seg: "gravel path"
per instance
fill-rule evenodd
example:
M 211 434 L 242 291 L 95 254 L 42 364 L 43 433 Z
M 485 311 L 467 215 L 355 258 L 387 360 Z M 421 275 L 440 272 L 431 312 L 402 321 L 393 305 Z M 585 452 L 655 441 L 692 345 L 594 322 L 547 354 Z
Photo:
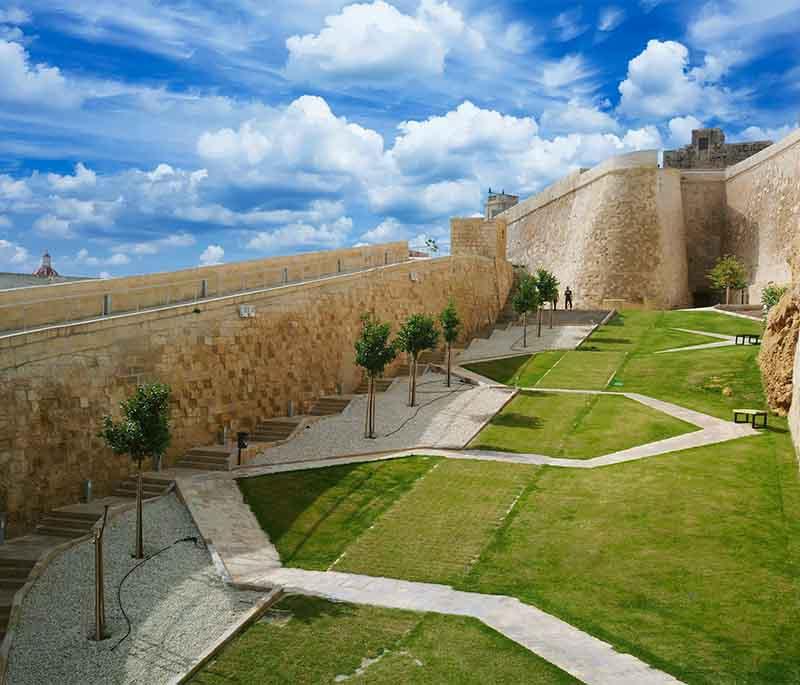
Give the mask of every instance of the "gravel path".
M 407 406 L 407 380 L 397 379 L 386 392 L 377 394 L 376 425 L 377 439 L 363 438 L 366 396 L 356 396 L 342 414 L 325 418 L 313 424 L 290 441 L 262 452 L 252 463 L 257 464 L 268 464 L 321 459 L 327 457 L 404 449 L 417 446 L 461 448 L 509 399 L 513 390 L 507 388 L 470 386 L 454 379 L 450 390 L 445 387 L 443 374 L 427 373 L 418 380 L 418 406 L 411 408 Z
M 223 585 L 205 548 L 188 541 L 176 545 L 135 570 L 123 586 L 122 601 L 134 627 L 131 636 L 111 651 L 128 629 L 117 603 L 117 587 L 121 579 L 137 562 L 131 558 L 135 516 L 133 510 L 112 522 L 105 531 L 106 615 L 110 638 L 100 643 L 86 639 L 94 627 L 94 552 L 92 543 L 81 543 L 55 560 L 40 577 L 24 601 L 22 619 L 12 647 L 8 669 L 8 682 L 14 685 L 164 684 L 181 673 L 264 594 L 235 591 Z M 145 554 L 151 554 L 185 536 L 200 536 L 185 508 L 171 495 L 145 506 Z

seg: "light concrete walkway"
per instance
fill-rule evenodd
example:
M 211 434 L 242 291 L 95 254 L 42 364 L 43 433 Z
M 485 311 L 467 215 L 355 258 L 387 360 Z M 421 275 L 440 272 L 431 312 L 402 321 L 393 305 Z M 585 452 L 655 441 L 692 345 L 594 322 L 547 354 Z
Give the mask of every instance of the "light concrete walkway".
M 472 616 L 589 685 L 671 685 L 681 683 L 670 675 L 654 669 L 632 656 L 618 652 L 610 645 L 533 606 L 525 604 L 512 597 L 456 591 L 449 586 L 334 572 L 308 571 L 281 567 L 278 553 L 243 500 L 233 480 L 233 474 L 223 472 L 207 478 L 197 475 L 177 476 L 177 486 L 202 535 L 217 554 L 225 576 L 242 589 L 283 589 L 287 591 L 324 597 L 334 600 L 402 609 Z
M 519 388 L 519 390 L 534 390 L 538 392 L 621 396 L 640 403 L 678 419 L 697 426 L 700 430 L 645 444 L 608 454 L 587 459 L 563 457 L 559 458 L 533 453 L 516 453 L 484 450 L 439 448 L 434 445 L 419 445 L 400 450 L 374 451 L 370 453 L 338 454 L 322 458 L 298 454 L 294 460 L 284 460 L 279 463 L 252 465 L 236 471 L 237 479 L 288 471 L 398 458 L 418 454 L 422 451 L 428 455 L 457 459 L 473 459 L 581 469 L 591 469 L 668 454 L 760 434 L 748 424 L 738 424 L 638 393 L 547 388 L 537 388 Z
M 456 361 L 459 365 L 487 360 L 532 354 L 547 350 L 574 349 L 598 326 L 594 325 L 560 326 L 549 329 L 545 321 L 542 330 L 542 336 L 538 338 L 536 324 L 528 324 L 527 346 L 523 346 L 523 328 L 519 326 L 511 326 L 506 329 L 495 329 L 488 339 L 477 338 L 472 340 L 469 346 L 457 356 Z
M 610 645 L 533 606 L 524 604 L 513 597 L 456 591 L 449 586 L 343 573 L 307 571 L 299 569 L 282 568 L 269 571 L 250 583 L 272 587 L 278 586 L 287 591 L 323 597 L 336 601 L 473 617 L 589 685 L 674 685 L 682 682 L 665 673 L 654 669 L 631 655 L 618 652 Z
M 673 328 L 672 330 L 718 339 L 722 342 L 707 343 L 668 349 L 655 352 L 655 354 L 659 354 L 679 352 L 735 346 L 735 336 L 721 334 L 680 328 Z

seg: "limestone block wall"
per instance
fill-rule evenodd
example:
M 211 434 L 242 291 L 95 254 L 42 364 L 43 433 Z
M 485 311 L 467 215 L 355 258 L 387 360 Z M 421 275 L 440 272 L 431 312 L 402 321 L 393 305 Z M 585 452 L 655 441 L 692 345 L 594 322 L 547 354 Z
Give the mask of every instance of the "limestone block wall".
M 249 428 L 259 419 L 286 414 L 290 399 L 301 413 L 321 394 L 350 391 L 361 378 L 353 362 L 353 346 L 362 312 L 371 311 L 397 328 L 400 321 L 415 312 L 437 313 L 453 297 L 465 323 L 465 336 L 492 323 L 505 302 L 513 277 L 508 263 L 475 255 L 402 263 L 323 281 L 294 285 L 114 318 L 0 338 L 0 509 L 9 511 L 12 531 L 30 525 L 42 511 L 78 500 L 82 480 L 91 478 L 101 496 L 129 472 L 128 459 L 113 455 L 97 438 L 101 415 L 113 411 L 140 381 L 166 381 L 173 389 L 172 418 L 173 442 L 166 459 L 170 464 L 189 447 L 213 443 L 224 424 L 235 430 Z M 239 306 L 243 303 L 256 306 L 255 318 L 239 318 Z
M 689 300 L 686 243 L 679 171 L 657 168 L 657 152 L 651 151 L 618 157 L 590 170 L 571 174 L 536 196 L 511 208 L 502 214 L 508 225 L 508 259 L 514 264 L 523 264 L 532 270 L 543 267 L 553 271 L 564 289 L 568 284 L 575 293 L 575 307 L 592 308 L 608 305 L 666 308 L 688 305 Z
M 451 219 L 451 254 L 455 256 L 476 255 L 492 258 L 506 259 L 507 229 L 505 220 L 501 218 L 488 219 L 474 218 L 459 218 Z
M 111 279 L 54 284 L 0 291 L 0 331 L 14 331 L 48 324 L 92 318 L 103 315 L 103 298 L 108 295 L 112 313 L 127 312 L 201 298 L 219 296 L 236 292 L 345 272 L 406 261 L 409 255 L 407 241 L 379 245 L 333 250 L 196 268 L 177 271 Z
M 800 253 L 800 129 L 777 143 L 739 164 L 728 169 L 726 175 L 726 203 L 727 225 L 722 247 L 724 252 L 734 254 L 741 258 L 748 268 L 750 281 L 749 298 L 751 302 L 759 302 L 762 288 L 769 282 L 787 283 L 791 280 L 792 264 Z
M 686 237 L 689 288 L 695 306 L 704 306 L 717 303 L 719 299 L 718 293 L 712 292 L 706 276 L 721 255 L 726 229 L 726 204 L 725 175 L 724 171 L 690 171 L 681 173 L 681 186 L 683 213 Z

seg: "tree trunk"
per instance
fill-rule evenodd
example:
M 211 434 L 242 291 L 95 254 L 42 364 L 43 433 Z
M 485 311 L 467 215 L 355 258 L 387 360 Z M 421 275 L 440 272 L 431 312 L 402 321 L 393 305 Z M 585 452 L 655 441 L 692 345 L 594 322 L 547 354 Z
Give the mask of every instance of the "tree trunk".
M 376 398 L 376 385 L 375 380 L 373 377 L 371 387 L 370 414 L 370 437 L 373 438 L 375 437 L 375 420 Z
M 552 329 L 553 327 L 554 311 L 555 307 L 555 303 L 551 303 L 550 315 L 549 320 L 549 328 Z
M 523 347 L 527 347 L 527 312 L 523 312 Z
M 144 559 L 143 540 L 142 509 L 143 487 L 141 460 L 137 460 L 138 462 L 137 486 L 136 503 L 136 546 L 135 559 Z
M 730 287 L 726 287 L 726 293 L 725 300 L 725 304 L 728 305 L 730 304 Z
M 408 377 L 408 405 L 413 407 L 413 391 L 414 369 L 413 359 L 412 355 L 408 352 L 409 379 Z
M 451 343 L 447 342 L 447 379 L 446 384 L 448 388 L 451 387 Z
M 538 309 L 538 330 L 537 337 L 541 337 L 542 321 L 542 313 L 543 311 L 541 305 Z
M 367 401 L 365 409 L 365 414 L 364 435 L 365 439 L 370 437 L 370 415 L 371 407 L 372 377 L 371 375 L 368 375 L 368 386 Z
M 411 373 L 411 390 L 410 405 L 411 407 L 415 406 L 416 398 L 416 380 L 417 364 L 417 360 L 416 356 L 412 356 Z

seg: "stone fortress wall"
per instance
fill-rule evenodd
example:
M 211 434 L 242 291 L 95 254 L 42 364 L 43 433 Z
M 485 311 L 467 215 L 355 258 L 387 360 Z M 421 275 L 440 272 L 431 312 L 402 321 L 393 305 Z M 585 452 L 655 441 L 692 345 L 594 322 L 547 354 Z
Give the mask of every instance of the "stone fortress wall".
M 676 150 L 664 151 L 663 165 L 668 168 L 691 169 L 724 169 L 734 165 L 748 158 L 773 144 L 772 141 L 758 141 L 735 143 L 731 144 L 725 142 L 725 134 L 721 129 L 715 128 L 708 129 L 697 129 L 692 132 L 692 142 L 688 145 Z
M 243 291 L 263 288 L 367 269 L 372 267 L 403 262 L 409 258 L 408 243 L 400 241 L 381 245 L 334 250 L 200 267 L 176 271 L 104 280 L 97 279 L 57 284 L 49 284 L 0 291 L 0 333 L 29 329 L 33 327 L 138 311 L 149 308 L 222 296 Z
M 405 261 L 331 278 L 237 294 L 0 337 L 0 510 L 8 511 L 12 532 L 30 526 L 43 511 L 77 501 L 83 479 L 93 479 L 96 494 L 103 495 L 130 472 L 129 459 L 111 454 L 97 436 L 102 415 L 113 410 L 141 382 L 158 380 L 172 386 L 173 441 L 165 462 L 170 465 L 188 448 L 214 443 L 223 426 L 247 430 L 258 420 L 287 414 L 290 400 L 301 414 L 321 395 L 352 391 L 361 378 L 353 362 L 353 346 L 363 312 L 371 311 L 396 328 L 412 312 L 438 313 L 452 296 L 465 323 L 464 337 L 492 323 L 504 305 L 512 282 L 512 267 L 494 253 L 484 255 L 478 247 L 460 251 L 461 236 L 452 240 L 457 256 L 410 261 L 405 243 Z M 335 251 L 290 258 L 298 270 L 312 268 L 322 257 L 338 259 Z M 222 281 L 245 268 L 241 263 L 214 267 Z M 374 247 L 374 254 L 398 254 L 398 244 Z M 121 289 L 148 276 L 114 280 L 113 287 Z M 37 288 L 41 297 L 62 292 L 63 285 Z M 241 318 L 241 304 L 254 306 L 254 317 Z
M 795 131 L 783 140 L 724 170 L 659 168 L 655 150 L 616 157 L 592 169 L 576 171 L 537 194 L 496 216 L 507 224 L 509 260 L 532 269 L 543 267 L 553 271 L 563 286 L 572 286 L 577 307 L 619 305 L 658 308 L 713 304 L 720 295 L 710 291 L 706 275 L 718 257 L 729 253 L 741 258 L 748 270 L 749 287 L 745 298 L 758 303 L 761 291 L 768 282 L 787 283 L 790 279 L 789 259 L 800 252 L 800 131 Z
M 577 171 L 554 184 L 541 193 L 498 215 L 507 222 L 509 260 L 525 265 L 531 270 L 542 267 L 554 272 L 563 287 L 571 286 L 576 308 L 596 308 L 621 304 L 658 308 L 668 308 L 689 305 L 689 297 L 679 171 L 657 168 L 657 152 L 647 151 L 616 157 L 590 170 Z

